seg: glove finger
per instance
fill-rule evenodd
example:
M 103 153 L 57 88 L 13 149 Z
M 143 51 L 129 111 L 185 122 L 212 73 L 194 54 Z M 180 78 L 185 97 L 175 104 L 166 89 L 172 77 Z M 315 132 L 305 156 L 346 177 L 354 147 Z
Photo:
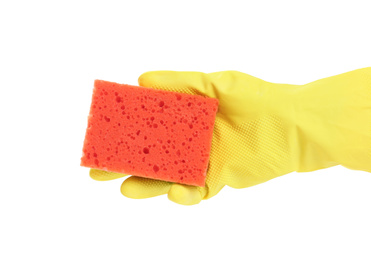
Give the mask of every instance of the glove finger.
M 208 75 L 204 73 L 198 72 L 189 72 L 167 71 L 151 71 L 143 74 L 139 77 L 138 82 L 140 86 L 177 92 L 206 96 L 212 97 L 216 97 L 216 92 L 215 94 L 214 88 L 210 83 Z
M 145 178 L 133 176 L 124 181 L 121 187 L 121 192 L 124 196 L 135 199 L 140 199 L 153 197 L 161 195 L 168 193 L 170 188 L 173 183 L 162 181 Z
M 96 169 L 90 169 L 90 170 L 89 174 L 92 179 L 99 181 L 104 181 L 116 179 L 121 178 L 127 176 L 126 174 L 110 172 L 105 171 Z
M 205 196 L 207 192 L 207 188 L 205 187 L 199 187 L 186 185 L 178 184 L 173 184 L 170 189 L 168 196 L 169 199 L 174 202 L 183 205 L 194 205 L 200 203 L 201 201 Z

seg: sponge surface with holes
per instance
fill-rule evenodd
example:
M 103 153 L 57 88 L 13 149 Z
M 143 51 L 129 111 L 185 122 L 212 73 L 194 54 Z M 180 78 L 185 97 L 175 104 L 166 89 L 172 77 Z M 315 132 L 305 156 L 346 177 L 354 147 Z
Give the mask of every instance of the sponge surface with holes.
M 115 172 L 179 183 L 200 186 L 204 186 L 208 163 L 215 118 L 218 105 L 218 99 L 180 93 L 114 83 L 96 79 L 95 83 L 81 161 L 82 166 Z

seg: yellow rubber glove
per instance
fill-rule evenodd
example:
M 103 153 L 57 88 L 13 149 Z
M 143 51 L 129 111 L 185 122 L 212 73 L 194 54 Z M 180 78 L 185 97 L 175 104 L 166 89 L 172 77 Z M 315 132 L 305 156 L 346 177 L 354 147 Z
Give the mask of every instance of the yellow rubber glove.
M 215 123 L 208 171 L 204 188 L 177 184 L 138 177 L 130 177 L 122 183 L 121 192 L 126 196 L 132 198 L 146 198 L 168 193 L 169 200 L 186 205 L 191 205 L 214 196 L 226 185 L 235 188 L 245 188 L 294 171 L 306 172 L 333 166 L 340 164 L 351 169 L 362 170 L 371 172 L 371 66 L 303 85 L 294 85 L 270 83 L 240 72 L 230 71 L 206 74 L 197 72 L 178 72 L 168 71 L 148 72 L 140 76 L 139 85 L 153 88 L 207 96 L 219 99 L 220 104 Z M 117 178 L 123 175 L 94 170 L 89 173 L 94 180 L 108 180 Z

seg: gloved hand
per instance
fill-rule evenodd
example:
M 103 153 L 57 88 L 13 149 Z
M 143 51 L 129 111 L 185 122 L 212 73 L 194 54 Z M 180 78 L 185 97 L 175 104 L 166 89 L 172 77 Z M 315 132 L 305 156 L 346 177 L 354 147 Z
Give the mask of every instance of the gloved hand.
M 126 196 L 132 198 L 147 198 L 167 193 L 170 200 L 185 205 L 196 204 L 215 195 L 226 185 L 235 188 L 245 188 L 294 171 L 306 172 L 333 166 L 340 164 L 351 169 L 362 170 L 371 172 L 371 66 L 303 85 L 273 84 L 236 71 L 229 71 L 206 74 L 197 72 L 177 72 L 169 71 L 147 72 L 140 76 L 139 81 L 140 86 L 212 97 L 219 99 L 219 108 L 216 118 L 209 164 L 205 187 L 196 187 L 131 176 L 122 183 L 121 192 Z M 96 180 L 107 180 L 119 178 L 122 174 L 112 173 L 91 169 L 90 176 Z

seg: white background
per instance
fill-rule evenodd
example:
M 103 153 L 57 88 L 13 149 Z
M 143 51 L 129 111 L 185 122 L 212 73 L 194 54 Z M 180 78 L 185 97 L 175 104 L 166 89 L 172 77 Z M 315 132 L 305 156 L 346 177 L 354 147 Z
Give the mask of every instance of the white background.
M 369 1 L 178 1 L 56 1 L 4 1 L 0 1 L 0 121 L 1 176 L 0 185 L 0 259 L 286 259 L 371 259 L 371 173 L 348 170 L 340 166 L 311 173 L 293 173 L 247 189 L 236 190 L 226 187 L 216 196 L 195 206 L 188 207 L 175 204 L 164 196 L 142 200 L 128 199 L 120 194 L 121 179 L 108 182 L 96 182 L 88 177 L 88 168 L 79 167 L 94 78 L 136 85 L 139 74 L 151 70 L 187 70 L 209 72 L 225 70 L 238 70 L 271 82 L 300 84 L 371 65 L 371 19 Z

